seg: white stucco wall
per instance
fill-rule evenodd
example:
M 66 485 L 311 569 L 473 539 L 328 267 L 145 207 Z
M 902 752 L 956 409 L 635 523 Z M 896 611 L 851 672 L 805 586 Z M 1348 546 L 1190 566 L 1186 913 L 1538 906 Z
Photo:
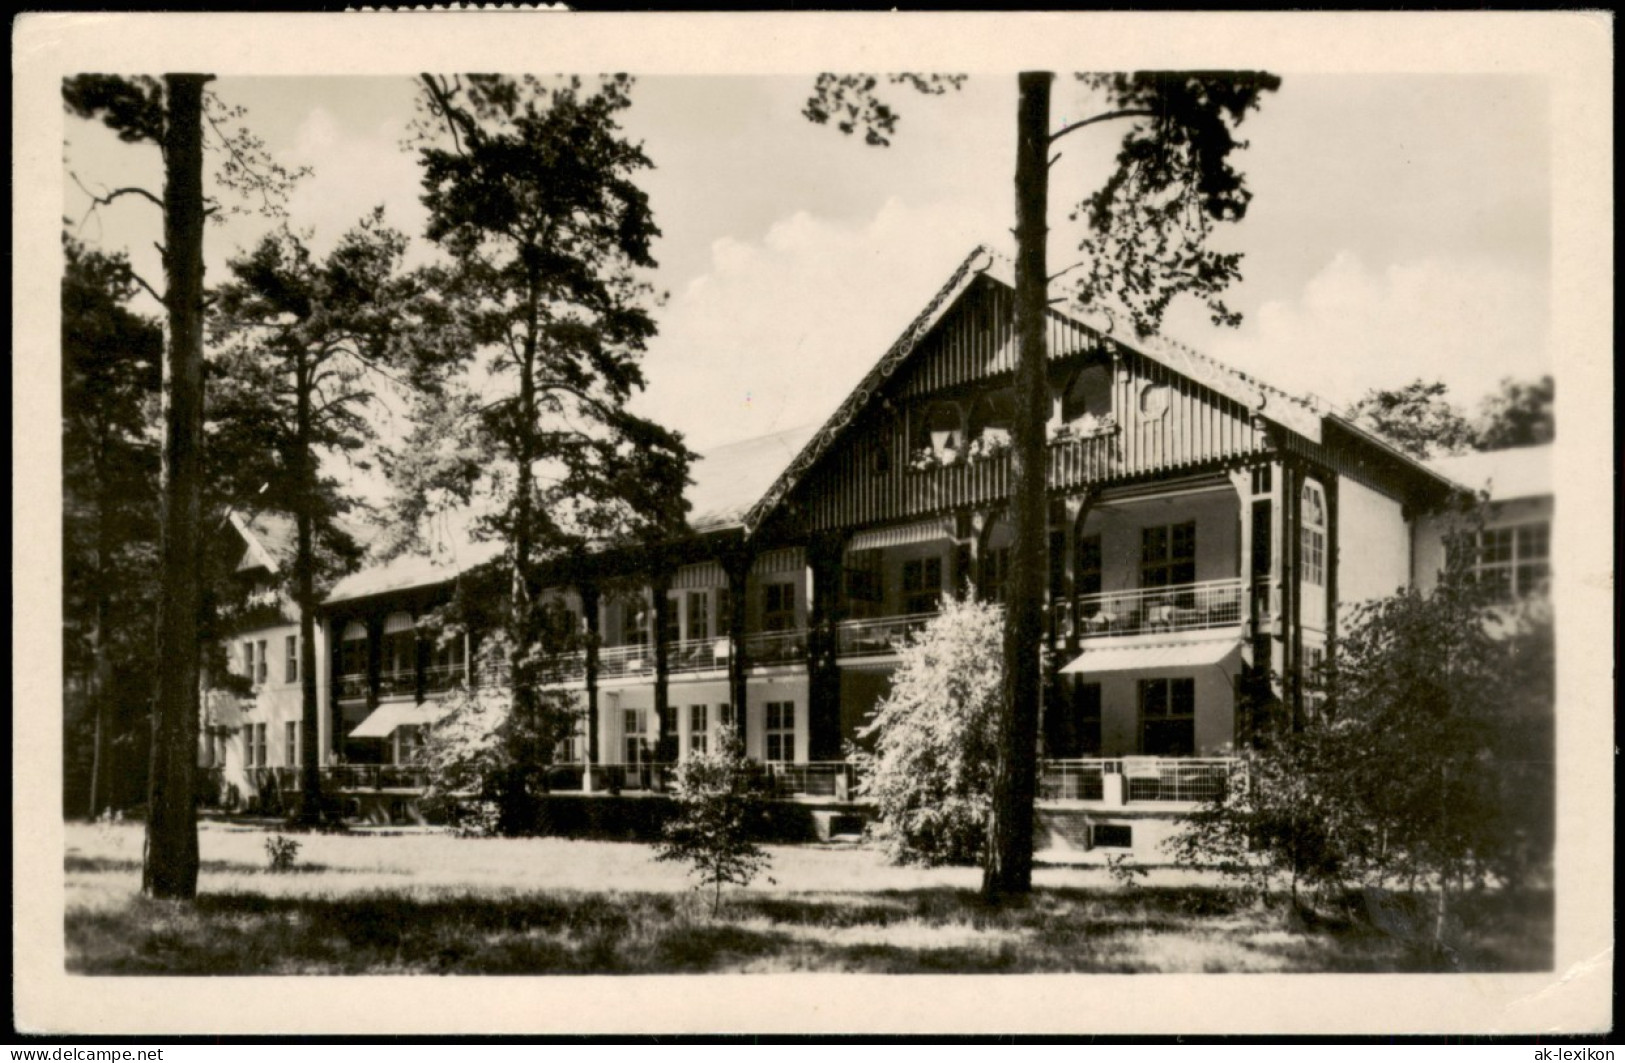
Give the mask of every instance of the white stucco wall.
M 1413 577 L 1418 588 L 1426 592 L 1437 585 L 1439 575 L 1446 565 L 1445 539 L 1452 529 L 1463 526 L 1461 517 L 1450 514 L 1428 514 L 1417 521 L 1414 536 L 1415 548 Z M 1546 521 L 1550 523 L 1553 513 L 1553 500 L 1551 496 L 1490 503 L 1485 509 L 1485 530 Z M 1554 571 L 1561 559 L 1553 559 Z
M 1340 606 L 1392 595 L 1410 581 L 1410 529 L 1404 519 L 1401 502 L 1344 476 L 1338 480 L 1338 535 L 1337 580 Z

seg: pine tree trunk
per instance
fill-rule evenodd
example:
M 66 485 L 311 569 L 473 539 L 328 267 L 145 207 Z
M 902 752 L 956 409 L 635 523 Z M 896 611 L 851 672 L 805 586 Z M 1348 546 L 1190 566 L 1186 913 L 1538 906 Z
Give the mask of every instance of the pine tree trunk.
M 165 182 L 165 263 L 169 332 L 165 374 L 166 417 L 163 468 L 160 599 L 158 612 L 157 671 L 147 829 L 143 868 L 143 891 L 156 898 L 195 898 L 199 859 L 194 797 L 199 719 L 200 493 L 202 466 L 203 376 L 202 335 L 203 272 L 202 97 L 205 75 L 166 74 L 167 119 L 164 136 Z
M 298 668 L 301 687 L 301 723 L 299 741 L 301 772 L 299 821 L 308 826 L 317 824 L 321 819 L 322 802 L 319 748 L 320 719 L 316 665 L 315 611 L 316 607 L 313 517 L 309 511 L 313 500 L 313 465 L 308 445 L 301 448 L 302 478 L 301 507 L 296 516 L 297 542 L 295 564 L 295 599 L 299 614 Z M 309 396 L 302 387 L 299 397 L 301 432 L 308 431 Z
M 1048 415 L 1047 356 L 1045 337 L 1049 103 L 1052 73 L 1028 72 L 1019 75 L 1018 150 L 1015 175 L 1017 260 L 1014 318 L 1016 407 L 1011 454 L 1011 499 L 1008 517 L 1013 535 L 1006 605 L 1004 659 L 1005 673 L 982 890 L 986 900 L 1031 892 L 1037 744 L 1041 682 L 1042 598 L 1045 588 L 1046 463 L 1044 431 Z

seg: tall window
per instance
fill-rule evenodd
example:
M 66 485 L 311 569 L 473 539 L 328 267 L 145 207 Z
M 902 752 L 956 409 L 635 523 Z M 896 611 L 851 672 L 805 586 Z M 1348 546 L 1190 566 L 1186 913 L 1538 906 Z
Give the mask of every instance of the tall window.
M 687 630 L 688 638 L 692 640 L 711 638 L 710 623 L 710 595 L 708 591 L 691 591 L 686 594 Z
M 409 613 L 392 613 L 386 620 L 383 639 L 380 684 L 380 694 L 384 696 L 413 694 L 416 686 L 416 637 L 413 621 Z
M 1322 489 L 1316 484 L 1306 481 L 1301 492 L 1301 578 L 1303 582 L 1323 587 L 1325 583 L 1325 557 L 1327 517 Z
M 649 643 L 650 610 L 646 602 L 640 597 L 625 602 L 623 606 L 623 644 L 645 646 Z
M 983 597 L 988 601 L 1005 602 L 1006 586 L 1009 574 L 1009 562 L 1010 550 L 1007 546 L 996 549 L 990 549 L 982 557 L 982 586 Z
M 719 726 L 726 728 L 734 726 L 734 714 L 730 703 L 721 703 L 718 707 L 718 718 Z
M 267 647 L 269 641 L 261 639 L 257 641 L 255 664 L 255 683 L 264 685 L 268 680 L 269 671 Z
M 704 704 L 689 705 L 689 756 L 705 754 L 708 750 L 708 735 L 709 731 L 708 706 Z
M 764 631 L 780 631 L 791 630 L 794 626 L 794 584 L 787 582 L 763 584 L 764 597 L 762 626 Z
M 1192 521 L 1168 526 L 1142 528 L 1141 586 L 1145 588 L 1180 586 L 1194 583 L 1196 576 L 1196 523 Z
M 352 622 L 344 630 L 341 642 L 340 656 L 341 696 L 350 698 L 365 696 L 366 679 L 368 668 L 368 653 L 366 629 L 359 623 Z
M 255 644 L 251 641 L 244 641 L 242 645 L 243 665 L 243 675 L 252 683 L 255 679 Z
M 1076 756 L 1098 756 L 1101 750 L 1102 689 L 1100 683 L 1078 682 L 1073 689 L 1073 720 Z
M 299 762 L 299 741 L 298 737 L 299 721 L 286 721 L 285 726 L 285 738 L 284 763 L 288 766 L 297 766 Z
M 257 749 L 257 764 L 262 767 L 268 765 L 267 724 L 261 723 L 255 726 Z
M 629 709 L 623 711 L 624 761 L 628 764 L 637 764 L 643 762 L 646 737 L 644 727 L 644 714 L 641 710 Z
M 1075 561 L 1074 579 L 1077 595 L 1098 595 L 1102 589 L 1102 547 L 1101 534 L 1079 535 L 1077 539 L 1077 551 Z
M 661 637 L 663 642 L 670 644 L 679 641 L 680 633 L 680 614 L 681 604 L 680 600 L 674 601 L 672 595 L 668 594 L 666 598 L 666 604 L 664 620 Z
M 244 753 L 244 767 L 251 767 L 255 766 L 254 724 L 244 724 L 242 730 Z
M 1477 560 L 1473 570 L 1475 578 L 1488 584 L 1497 600 L 1507 601 L 1543 591 L 1550 578 L 1550 539 L 1548 522 L 1527 524 L 1487 530 L 1480 534 Z
M 767 702 L 764 733 L 765 745 L 765 760 L 772 762 L 793 762 L 795 755 L 795 706 L 793 701 Z
M 298 635 L 290 635 L 285 637 L 285 677 L 284 682 L 291 684 L 299 681 L 299 668 Z
M 903 566 L 903 592 L 905 613 L 928 613 L 938 610 L 942 583 L 942 564 L 940 556 L 906 561 Z
M 1194 678 L 1159 678 L 1141 680 L 1139 686 L 1140 713 L 1142 730 L 1141 752 L 1147 755 L 1174 756 L 1191 755 L 1195 749 L 1194 735 L 1195 709 Z

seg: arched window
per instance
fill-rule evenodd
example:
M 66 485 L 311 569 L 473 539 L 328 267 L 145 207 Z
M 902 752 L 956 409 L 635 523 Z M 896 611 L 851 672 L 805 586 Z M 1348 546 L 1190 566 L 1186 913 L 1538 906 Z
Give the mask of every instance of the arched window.
M 340 642 L 340 672 L 342 696 L 347 698 L 362 697 L 366 696 L 367 672 L 367 630 L 361 622 L 351 621 L 343 630 Z
M 1317 483 L 1305 480 L 1301 494 L 1301 579 L 1305 583 L 1321 586 L 1325 584 L 1325 553 L 1327 518 L 1323 490 Z

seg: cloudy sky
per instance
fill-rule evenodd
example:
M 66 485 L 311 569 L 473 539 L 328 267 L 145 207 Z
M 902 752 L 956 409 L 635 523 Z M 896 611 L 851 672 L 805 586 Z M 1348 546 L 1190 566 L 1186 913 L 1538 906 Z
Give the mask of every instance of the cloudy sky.
M 654 284 L 668 294 L 646 362 L 650 385 L 639 406 L 706 447 L 823 418 L 977 242 L 1011 247 L 1015 77 L 973 75 L 960 92 L 933 99 L 898 90 L 902 119 L 891 148 L 872 148 L 799 116 L 812 76 L 650 76 L 639 78 L 624 125 L 656 165 L 643 179 L 662 231 Z M 1474 405 L 1503 376 L 1529 377 L 1548 371 L 1551 197 L 1548 85 L 1540 75 L 1324 75 L 1291 73 L 1242 128 L 1252 146 L 1238 158 L 1256 195 L 1246 221 L 1221 233 L 1222 245 L 1245 253 L 1244 279 L 1229 301 L 1246 316 L 1239 330 L 1215 329 L 1196 306 L 1175 306 L 1166 328 L 1174 337 L 1286 388 L 1346 404 L 1371 387 L 1400 385 L 1420 375 L 1447 381 L 1457 402 Z M 222 77 L 213 87 L 223 101 L 248 107 L 250 125 L 284 163 L 313 167 L 289 203 L 292 221 L 325 245 L 375 204 L 422 243 L 416 159 L 400 146 L 414 112 L 414 85 L 408 77 Z M 1051 271 L 1072 263 L 1079 234 L 1068 209 L 1102 180 L 1118 133 L 1108 124 L 1066 138 L 1052 181 Z M 89 186 L 159 181 L 156 152 L 120 144 L 94 125 L 67 119 L 65 166 Z M 86 197 L 67 179 L 64 212 L 84 240 L 133 249 L 138 265 L 155 276 L 156 217 L 147 204 L 127 200 L 86 220 Z M 209 276 L 218 280 L 228 257 L 253 240 L 263 224 L 232 222 L 207 232 Z M 1053 95 L 1056 124 L 1091 113 L 1091 99 L 1065 77 Z

